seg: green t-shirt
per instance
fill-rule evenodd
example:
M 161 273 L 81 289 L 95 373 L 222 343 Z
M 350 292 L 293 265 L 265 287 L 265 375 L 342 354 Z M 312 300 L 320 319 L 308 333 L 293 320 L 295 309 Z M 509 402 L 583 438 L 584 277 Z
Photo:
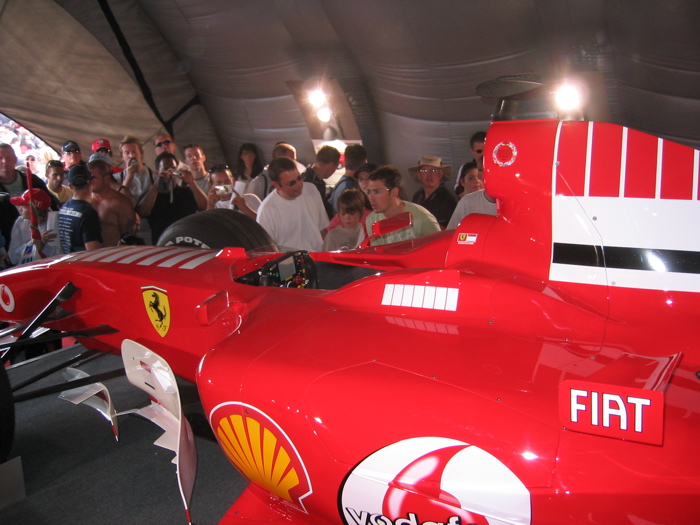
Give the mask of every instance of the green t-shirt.
M 412 222 L 411 226 L 376 238 L 371 242 L 372 246 L 388 244 L 412 239 L 440 231 L 439 225 L 436 219 L 428 210 L 421 206 L 407 201 L 403 201 L 405 206 L 404 211 L 412 213 Z M 387 218 L 383 213 L 372 212 L 367 216 L 366 223 L 367 232 L 371 232 L 373 223 Z

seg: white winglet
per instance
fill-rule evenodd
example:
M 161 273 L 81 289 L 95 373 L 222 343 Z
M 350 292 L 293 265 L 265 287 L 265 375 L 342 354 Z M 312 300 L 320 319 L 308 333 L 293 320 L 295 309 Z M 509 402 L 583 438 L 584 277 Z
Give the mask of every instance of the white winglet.
M 191 524 L 189 505 L 196 475 L 197 459 L 194 437 L 189 422 L 183 417 L 178 388 L 175 376 L 168 364 L 163 358 L 146 347 L 131 340 L 124 340 L 122 344 L 122 356 L 127 377 L 132 384 L 149 394 L 152 403 L 144 408 L 117 414 L 134 413 L 148 419 L 166 431 L 154 444 L 176 452 L 172 462 L 176 465 L 180 491 L 188 521 Z
M 111 423 L 112 429 L 115 437 L 118 441 L 118 425 L 116 412 L 108 389 L 103 384 L 98 382 L 86 386 L 78 387 L 64 391 L 59 394 L 59 398 L 69 401 L 76 405 L 83 403 L 97 410 L 105 419 Z M 63 374 L 67 381 L 89 377 L 86 372 L 75 368 L 67 367 Z

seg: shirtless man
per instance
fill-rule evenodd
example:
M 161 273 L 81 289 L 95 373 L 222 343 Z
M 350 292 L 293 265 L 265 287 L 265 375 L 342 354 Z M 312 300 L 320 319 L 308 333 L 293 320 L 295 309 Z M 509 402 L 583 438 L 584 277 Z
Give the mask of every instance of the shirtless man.
M 117 246 L 122 235 L 126 233 L 131 234 L 135 233 L 136 216 L 133 204 L 128 198 L 111 187 L 110 181 L 112 172 L 109 156 L 103 153 L 95 153 L 89 158 L 88 167 L 93 177 L 92 182 L 92 195 L 90 202 L 97 211 L 99 216 L 103 240 L 103 246 Z
M 134 207 L 137 203 L 135 198 L 132 194 L 128 187 L 123 185 L 114 178 L 114 173 L 110 177 L 110 187 L 114 190 L 128 198 Z

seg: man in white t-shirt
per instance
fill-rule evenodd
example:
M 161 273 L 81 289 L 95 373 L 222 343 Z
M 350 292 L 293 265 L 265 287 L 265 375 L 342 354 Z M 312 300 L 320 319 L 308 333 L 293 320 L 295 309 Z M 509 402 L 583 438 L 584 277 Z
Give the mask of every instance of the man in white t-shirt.
M 199 144 L 186 144 L 183 149 L 186 163 L 193 175 L 196 183 L 204 193 L 205 195 L 209 192 L 211 185 L 209 175 L 205 167 L 206 157 L 202 148 Z
M 485 190 L 481 190 L 466 195 L 461 198 L 458 203 L 447 226 L 447 230 L 451 230 L 456 229 L 461 221 L 469 214 L 476 213 L 497 216 L 497 210 L 496 199 L 487 194 Z
M 255 194 L 262 200 L 274 190 L 271 184 L 270 177 L 268 171 L 268 167 L 264 167 L 266 168 L 252 180 L 248 184 L 246 192 Z M 294 161 L 300 173 L 304 173 L 306 167 L 296 160 L 297 153 L 295 147 L 287 143 L 279 142 L 274 147 L 272 151 L 272 160 L 282 157 L 287 157 Z
M 280 157 L 273 160 L 268 167 L 268 171 L 274 191 L 264 199 L 258 210 L 257 222 L 262 225 L 278 246 L 284 250 L 302 249 L 309 251 L 321 251 L 323 240 L 329 221 L 321 197 L 312 183 L 305 183 L 294 161 L 285 157 Z

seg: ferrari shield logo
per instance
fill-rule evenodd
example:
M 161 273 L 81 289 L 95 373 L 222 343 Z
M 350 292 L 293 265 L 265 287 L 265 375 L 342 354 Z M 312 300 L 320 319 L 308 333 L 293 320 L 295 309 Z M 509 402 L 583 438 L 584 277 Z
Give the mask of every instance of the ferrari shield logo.
M 169 330 L 171 320 L 169 303 L 167 291 L 154 286 L 142 287 L 142 294 L 146 311 L 152 325 L 161 337 L 165 337 Z

